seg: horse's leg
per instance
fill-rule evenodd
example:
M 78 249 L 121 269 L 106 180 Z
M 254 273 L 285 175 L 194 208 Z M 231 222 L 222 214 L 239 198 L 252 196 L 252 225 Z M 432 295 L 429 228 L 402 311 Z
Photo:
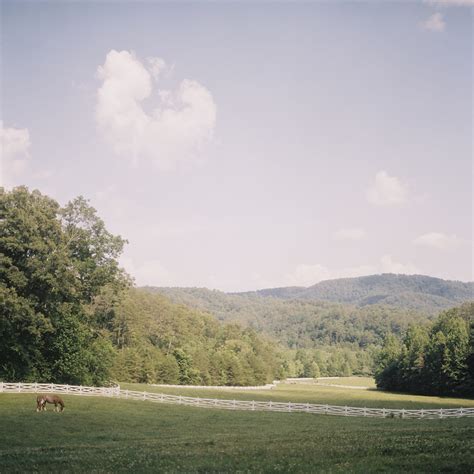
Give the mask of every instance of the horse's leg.
M 42 405 L 44 401 L 44 399 L 40 396 L 38 396 L 37 399 L 37 406 L 36 410 L 37 412 L 41 412 L 43 408 Z

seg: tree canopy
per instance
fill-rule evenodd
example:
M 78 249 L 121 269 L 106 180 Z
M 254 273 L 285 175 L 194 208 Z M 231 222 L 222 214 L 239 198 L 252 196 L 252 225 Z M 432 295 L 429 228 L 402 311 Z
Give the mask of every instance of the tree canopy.
M 474 395 L 474 303 L 465 303 L 464 305 L 442 312 L 430 328 L 413 325 L 406 332 L 401 342 L 391 335 L 387 337 L 379 356 L 376 377 L 378 387 L 390 390 L 406 391 L 416 393 L 446 395 Z
M 118 265 L 116 258 L 120 255 L 125 241 L 107 231 L 103 222 L 84 198 L 80 197 L 62 207 L 54 200 L 36 191 L 31 192 L 25 187 L 19 187 L 9 192 L 0 187 L 0 305 L 2 316 L 0 320 L 0 377 L 10 380 L 54 380 L 73 383 L 80 382 L 101 383 L 106 377 L 112 347 L 95 322 L 91 320 L 88 308 L 96 297 L 108 286 L 115 294 L 130 284 L 128 278 Z

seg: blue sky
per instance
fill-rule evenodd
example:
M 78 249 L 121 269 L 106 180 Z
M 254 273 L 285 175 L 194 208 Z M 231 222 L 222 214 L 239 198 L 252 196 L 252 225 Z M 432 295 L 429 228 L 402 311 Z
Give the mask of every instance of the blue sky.
M 445 0 L 441 2 L 384 3 L 364 2 L 275 3 L 49 2 L 2 2 L 2 183 L 7 187 L 23 184 L 39 189 L 63 203 L 80 194 L 90 199 L 111 231 L 122 235 L 130 241 L 122 261 L 140 285 L 207 286 L 228 291 L 287 285 L 310 285 L 323 279 L 386 272 L 423 274 L 472 281 L 472 10 L 467 0 Z

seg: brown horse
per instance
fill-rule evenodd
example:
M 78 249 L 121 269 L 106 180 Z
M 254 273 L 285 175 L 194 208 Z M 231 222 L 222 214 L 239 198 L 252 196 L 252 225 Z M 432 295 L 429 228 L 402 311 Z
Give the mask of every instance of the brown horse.
M 64 409 L 65 405 L 62 399 L 57 395 L 47 395 L 41 394 L 37 396 L 37 407 L 36 411 L 38 412 L 42 411 L 46 411 L 46 403 L 54 404 L 55 406 L 54 410 L 62 412 Z

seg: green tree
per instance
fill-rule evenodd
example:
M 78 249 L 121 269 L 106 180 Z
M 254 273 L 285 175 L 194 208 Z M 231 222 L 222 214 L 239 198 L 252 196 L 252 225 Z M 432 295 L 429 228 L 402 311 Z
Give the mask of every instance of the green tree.
M 457 311 L 449 311 L 442 314 L 438 321 L 434 326 L 432 330 L 431 340 L 427 350 L 427 375 L 436 393 L 442 394 L 462 392 L 462 388 L 468 378 L 469 372 L 468 361 L 471 351 L 469 337 L 470 328 L 467 321 L 459 315 Z
M 403 346 L 399 364 L 400 375 L 403 380 L 402 383 L 406 390 L 414 392 L 425 392 L 425 353 L 429 340 L 427 331 L 424 327 L 413 325 L 408 328 L 403 341 Z
M 375 379 L 378 387 L 387 390 L 396 390 L 400 389 L 400 364 L 399 360 L 402 352 L 402 347 L 399 339 L 389 333 L 386 337 L 382 348 L 377 358 L 376 364 Z
M 37 191 L 30 192 L 25 186 L 8 191 L 0 187 L 0 377 L 9 380 L 32 380 L 76 383 L 89 381 L 100 384 L 107 376 L 101 358 L 108 353 L 104 335 L 96 321 L 91 319 L 89 307 L 105 285 L 109 285 L 118 291 L 129 283 L 126 276 L 118 267 L 116 260 L 123 246 L 123 240 L 108 233 L 103 223 L 83 198 L 79 198 L 62 209 L 57 202 Z M 105 360 L 110 362 L 110 357 L 106 356 Z M 99 371 L 93 367 L 103 367 Z

